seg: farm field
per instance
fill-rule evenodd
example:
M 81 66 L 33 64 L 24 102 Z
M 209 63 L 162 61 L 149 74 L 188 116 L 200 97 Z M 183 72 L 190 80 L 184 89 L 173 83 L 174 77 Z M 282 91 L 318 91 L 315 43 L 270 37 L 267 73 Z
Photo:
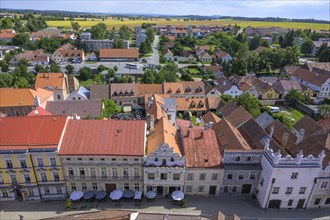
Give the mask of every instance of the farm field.
M 182 19 L 172 19 L 171 21 L 167 21 L 162 18 L 154 18 L 146 20 L 130 20 L 126 18 L 122 21 L 114 19 L 108 19 L 103 21 L 102 19 L 82 20 L 77 21 L 82 28 L 87 28 L 92 26 L 100 22 L 107 24 L 108 29 L 112 29 L 114 27 L 117 29 L 126 24 L 129 28 L 133 28 L 135 26 L 139 26 L 143 23 L 154 23 L 158 25 L 229 25 L 233 25 L 237 24 L 243 27 L 251 26 L 254 27 L 260 27 L 258 26 L 267 27 L 276 26 L 284 28 L 312 29 L 313 30 L 330 30 L 330 24 L 307 23 L 293 22 L 270 22 L 248 21 L 243 21 L 226 19 L 208 20 L 185 21 Z M 57 26 L 70 27 L 71 25 L 71 21 L 67 20 L 68 21 L 47 21 L 47 24 L 52 27 L 59 27 Z

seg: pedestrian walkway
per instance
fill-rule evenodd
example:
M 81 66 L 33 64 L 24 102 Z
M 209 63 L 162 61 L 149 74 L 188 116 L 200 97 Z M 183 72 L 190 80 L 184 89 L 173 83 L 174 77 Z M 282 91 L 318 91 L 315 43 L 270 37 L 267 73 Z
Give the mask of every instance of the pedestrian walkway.
M 36 201 L 24 201 L 20 202 L 16 201 L 8 202 L 1 202 L 0 207 L 1 207 L 0 218 L 2 220 L 13 219 L 19 219 L 20 214 L 24 216 L 24 220 L 45 218 L 91 211 L 109 209 L 118 209 L 138 211 L 144 213 L 159 213 L 166 214 L 170 213 L 192 215 L 200 215 L 210 217 L 214 212 L 219 211 L 227 215 L 235 213 L 243 219 L 286 219 L 284 220 L 294 219 L 298 220 L 319 218 L 330 219 L 330 210 L 326 208 L 318 209 L 303 210 L 273 209 L 265 210 L 259 207 L 257 200 L 252 199 L 249 197 L 227 196 L 187 196 L 187 207 L 185 208 L 173 205 L 171 198 L 157 197 L 154 202 L 149 202 L 145 200 L 142 202 L 125 202 L 127 201 L 115 202 L 110 201 L 102 202 L 84 202 L 73 205 L 76 209 L 73 211 L 65 211 L 65 201 L 44 202 Z

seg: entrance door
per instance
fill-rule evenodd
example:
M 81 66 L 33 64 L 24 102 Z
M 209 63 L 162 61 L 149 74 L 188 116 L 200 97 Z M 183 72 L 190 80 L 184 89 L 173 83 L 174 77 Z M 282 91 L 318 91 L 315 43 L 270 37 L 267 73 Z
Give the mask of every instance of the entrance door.
M 252 186 L 251 184 L 244 184 L 242 187 L 241 194 L 250 194 Z
M 215 195 L 217 186 L 210 186 L 209 189 L 209 195 Z
M 108 194 L 115 190 L 116 188 L 116 184 L 106 184 L 106 191 Z
M 269 203 L 268 208 L 275 208 L 279 209 L 281 204 L 281 200 L 270 200 Z
M 305 202 L 305 199 L 300 199 L 298 202 L 297 207 L 295 208 L 299 209 L 303 209 L 303 206 Z
M 22 192 L 18 189 L 14 189 L 13 193 L 14 192 L 15 201 L 16 200 L 22 201 L 23 199 Z
M 157 194 L 159 195 L 163 195 L 163 186 L 157 186 Z
M 171 195 L 173 191 L 180 190 L 180 187 L 169 187 L 169 194 Z

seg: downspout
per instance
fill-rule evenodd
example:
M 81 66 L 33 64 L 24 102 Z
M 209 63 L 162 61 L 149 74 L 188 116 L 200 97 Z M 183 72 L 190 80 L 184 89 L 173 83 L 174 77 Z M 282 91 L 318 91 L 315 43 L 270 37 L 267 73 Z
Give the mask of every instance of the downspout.
M 272 178 L 272 182 L 269 193 L 267 198 L 266 207 L 265 205 L 265 210 L 267 210 L 270 196 L 272 191 L 273 186 L 275 182 L 275 178 Z

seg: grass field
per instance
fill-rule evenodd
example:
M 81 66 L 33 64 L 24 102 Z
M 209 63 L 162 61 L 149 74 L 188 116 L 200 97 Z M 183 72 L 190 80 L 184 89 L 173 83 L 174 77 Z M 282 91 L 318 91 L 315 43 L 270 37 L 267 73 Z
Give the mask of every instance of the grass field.
M 288 111 L 284 110 L 283 112 L 283 110 L 276 114 L 282 115 L 281 114 L 285 116 L 290 117 L 294 119 L 294 122 L 292 123 L 295 123 L 304 117 L 304 114 L 298 110 L 297 109 L 289 108 L 286 110 Z
M 78 21 L 78 22 L 82 28 L 87 28 L 92 26 L 100 22 L 105 23 L 109 29 L 114 27 L 117 29 L 121 27 L 122 25 L 126 25 L 131 28 L 135 26 L 139 26 L 143 23 L 154 23 L 158 25 L 229 25 L 233 25 L 237 24 L 243 27 L 251 26 L 254 27 L 260 27 L 258 26 L 267 27 L 276 26 L 286 28 L 310 29 L 315 30 L 330 30 L 330 24 L 303 23 L 297 22 L 270 22 L 248 21 L 242 21 L 225 19 L 209 20 L 187 21 L 182 20 L 184 19 L 173 19 L 169 21 L 164 20 L 166 19 L 156 18 L 145 20 L 133 20 L 125 19 L 122 21 L 114 19 L 108 19 L 103 21 L 100 19 L 95 19 L 83 21 Z M 47 21 L 47 24 L 52 27 L 59 27 L 57 26 L 70 27 L 71 25 L 71 21 Z

